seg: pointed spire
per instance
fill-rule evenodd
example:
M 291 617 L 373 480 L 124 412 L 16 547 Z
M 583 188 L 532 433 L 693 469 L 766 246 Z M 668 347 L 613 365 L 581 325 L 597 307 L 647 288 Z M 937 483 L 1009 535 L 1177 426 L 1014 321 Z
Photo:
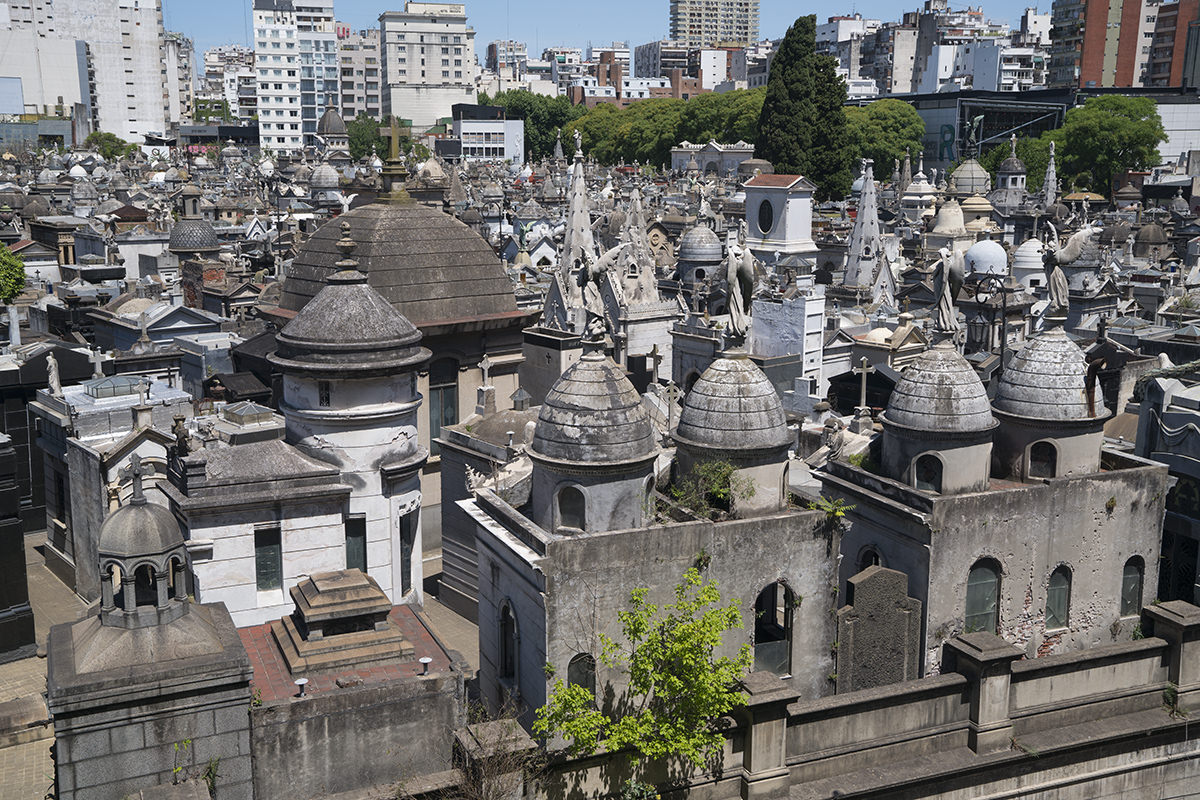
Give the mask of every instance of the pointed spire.
M 1044 207 L 1048 207 L 1057 201 L 1058 184 L 1056 172 L 1055 157 L 1055 142 L 1052 140 L 1049 144 L 1049 159 L 1047 164 L 1043 186 Z
M 844 283 L 847 287 L 865 287 L 870 283 L 880 262 L 881 244 L 876 193 L 873 171 L 873 162 L 869 159 L 863 159 L 863 178 L 858 207 L 858 213 L 851 231 L 848 246 L 848 255 Z

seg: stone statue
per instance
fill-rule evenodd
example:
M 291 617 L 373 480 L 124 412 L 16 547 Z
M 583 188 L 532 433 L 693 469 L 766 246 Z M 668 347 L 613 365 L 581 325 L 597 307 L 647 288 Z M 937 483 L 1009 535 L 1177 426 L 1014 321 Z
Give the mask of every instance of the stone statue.
M 830 416 L 825 420 L 820 442 L 827 448 L 826 461 L 834 461 L 841 458 L 844 445 L 844 433 L 842 424 L 836 417 Z
M 1069 290 L 1067 280 L 1061 267 L 1073 263 L 1081 254 L 1084 246 L 1099 229 L 1089 223 L 1071 236 L 1065 245 L 1060 245 L 1057 229 L 1048 221 L 1047 226 L 1051 232 L 1043 258 L 1047 279 L 1048 298 L 1050 302 L 1048 310 L 1065 313 L 1069 306 Z
M 754 290 L 753 254 L 749 248 L 731 247 L 727 263 L 727 275 L 726 273 L 729 317 L 729 331 L 732 336 L 742 339 L 748 334 L 750 311 Z
M 576 152 L 576 156 L 582 156 L 582 135 L 580 130 L 577 127 L 574 131 L 574 137 Z
M 62 397 L 62 389 L 59 365 L 53 353 L 49 353 L 46 360 L 48 380 L 48 387 L 52 396 L 58 397 Z
M 939 251 L 941 258 L 935 266 L 934 285 L 936 300 L 934 320 L 936 331 L 954 334 L 960 330 L 953 302 L 963 280 L 963 260 L 960 251 L 953 251 L 943 246 Z
M 608 321 L 599 284 L 601 277 L 613 267 L 620 252 L 631 244 L 627 242 L 616 246 L 605 253 L 595 262 L 588 252 L 584 251 L 584 262 L 579 265 L 579 280 L 583 297 L 583 305 L 586 315 L 584 337 L 595 341 L 601 339 L 608 333 Z

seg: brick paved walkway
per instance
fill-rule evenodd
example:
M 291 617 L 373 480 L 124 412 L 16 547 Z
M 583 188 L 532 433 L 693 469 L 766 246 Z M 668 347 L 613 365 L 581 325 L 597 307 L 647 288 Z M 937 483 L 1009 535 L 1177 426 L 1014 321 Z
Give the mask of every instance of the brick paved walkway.
M 53 739 L 42 740 L 0 749 L 0 796 L 6 800 L 43 800 L 53 781 L 53 771 L 50 749 Z

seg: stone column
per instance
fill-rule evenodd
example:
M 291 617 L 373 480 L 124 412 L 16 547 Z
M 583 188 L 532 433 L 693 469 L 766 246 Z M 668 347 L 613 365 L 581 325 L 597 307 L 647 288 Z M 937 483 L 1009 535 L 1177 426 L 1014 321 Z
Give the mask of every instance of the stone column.
M 123 610 L 128 613 L 134 613 L 136 610 L 136 598 L 135 575 L 122 570 L 121 577 L 122 588 Z
M 491 797 L 497 800 L 521 800 L 525 795 L 525 767 L 538 746 L 514 719 L 502 719 L 466 726 L 455 731 L 454 757 L 464 776 L 466 795 Z
M 1177 688 L 1179 706 L 1186 709 L 1200 708 L 1200 697 L 1190 697 L 1191 692 L 1200 695 L 1200 651 L 1200 608 L 1185 601 L 1176 600 L 1144 607 L 1142 613 L 1154 635 L 1168 642 L 1169 679 Z
M 973 751 L 979 754 L 1008 750 L 1011 746 L 1012 730 L 1009 708 L 1012 662 L 1023 657 L 1023 651 L 991 633 L 977 632 L 959 635 L 946 644 L 943 659 L 943 672 L 957 672 L 969 680 L 970 725 L 968 744 Z
M 766 672 L 752 672 L 742 680 L 742 686 L 748 696 L 746 707 L 748 721 L 746 730 L 741 783 L 741 799 L 746 800 L 762 800 L 766 798 L 785 798 L 790 786 L 789 771 L 786 761 L 787 707 L 798 699 L 799 693 L 794 687 L 773 674 Z

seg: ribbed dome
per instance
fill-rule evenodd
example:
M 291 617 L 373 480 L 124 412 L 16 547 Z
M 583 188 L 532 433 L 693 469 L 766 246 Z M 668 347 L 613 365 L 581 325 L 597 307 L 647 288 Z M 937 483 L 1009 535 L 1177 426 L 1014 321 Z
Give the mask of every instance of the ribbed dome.
M 220 249 L 220 244 L 214 230 L 209 222 L 203 219 L 184 219 L 177 221 L 172 228 L 167 249 L 174 254 L 213 252 Z
M 951 179 L 959 196 L 975 194 L 984 194 L 991 190 L 991 180 L 989 174 L 975 158 L 969 158 L 951 173 Z
M 1089 415 L 1085 385 L 1087 368 L 1084 353 L 1061 329 L 1056 327 L 1028 341 L 1005 370 L 998 383 L 994 405 L 997 410 L 1019 416 L 1045 420 L 1085 420 L 1107 415 L 1102 406 L 1099 415 Z
M 934 222 L 933 233 L 941 235 L 961 235 L 966 233 L 963 213 L 960 205 L 953 198 L 945 202 L 939 210 Z
M 1033 270 L 1043 268 L 1043 257 L 1044 247 L 1041 241 L 1036 238 L 1030 238 L 1020 245 L 1014 253 L 1013 260 L 1014 269 Z
M 1026 174 L 1027 171 L 1026 166 L 1020 159 L 1014 156 L 1010 156 L 1002 161 L 997 170 L 998 174 Z
M 327 108 L 318 122 L 316 131 L 317 135 L 324 136 L 334 135 L 337 136 L 343 136 L 347 135 L 348 131 L 344 120 L 338 112 L 332 108 Z
M 1162 226 L 1154 222 L 1152 222 L 1143 226 L 1136 234 L 1135 241 L 1142 244 L 1155 245 L 1163 244 L 1167 243 L 1168 239 Z
M 1008 256 L 1002 245 L 992 240 L 985 239 L 974 243 L 965 253 L 964 260 L 966 268 L 971 272 L 995 274 L 1006 274 L 1008 270 Z
M 953 433 L 984 432 L 996 425 L 985 390 L 979 377 L 964 358 L 949 343 L 942 343 L 921 354 L 908 366 L 893 391 L 883 416 L 885 422 L 921 431 Z
M 103 522 L 99 533 L 98 553 L 101 558 L 111 557 L 129 559 L 145 556 L 159 555 L 176 548 L 183 548 L 185 544 L 178 522 L 168 508 L 152 503 L 134 500 L 111 513 Z
M 723 251 L 721 243 L 717 236 L 708 226 L 698 225 L 691 228 L 681 237 L 677 253 L 677 260 L 684 262 L 706 262 L 713 263 L 720 262 L 723 257 Z
M 779 394 L 764 374 L 752 361 L 744 357 L 722 357 L 713 362 L 696 382 L 684 400 L 674 437 L 682 443 L 723 450 L 767 449 L 786 446 L 791 442 Z
M 1122 221 L 1118 221 L 1111 224 L 1106 224 L 1099 234 L 1100 242 L 1104 244 L 1119 246 L 1124 244 L 1131 234 L 1131 230 L 1129 225 Z
M 278 349 L 270 361 L 284 371 L 295 370 L 314 372 L 388 372 L 421 363 L 429 358 L 429 351 L 419 346 L 422 333 L 367 282 L 369 277 L 356 269 L 356 262 L 344 260 L 338 264 L 344 269 L 327 277 L 325 287 L 277 335 Z M 347 257 L 355 246 L 344 238 L 340 243 Z M 343 232 L 349 233 L 349 225 L 344 223 Z
M 599 466 L 642 461 L 653 456 L 657 451 L 654 429 L 637 391 L 617 364 L 601 352 L 589 352 L 568 369 L 548 393 L 539 413 L 530 450 L 534 458 Z
M 339 177 L 337 171 L 330 165 L 326 163 L 321 163 L 313 172 L 309 182 L 311 189 L 317 190 L 338 189 Z

